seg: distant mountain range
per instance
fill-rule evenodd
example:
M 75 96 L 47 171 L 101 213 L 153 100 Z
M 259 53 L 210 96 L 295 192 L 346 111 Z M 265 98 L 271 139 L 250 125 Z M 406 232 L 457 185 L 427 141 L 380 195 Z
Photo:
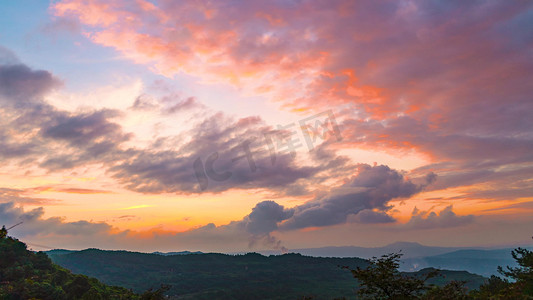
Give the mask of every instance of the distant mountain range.
M 507 249 L 485 250 L 476 249 L 460 250 L 433 256 L 410 258 L 404 259 L 401 269 L 407 271 L 415 271 L 429 267 L 440 268 L 451 270 L 463 270 L 489 277 L 491 275 L 498 275 L 497 269 L 498 265 L 504 267 L 509 266 L 516 267 L 517 264 L 511 255 L 512 249 Z
M 493 249 L 425 246 L 417 243 L 405 242 L 398 242 L 382 247 L 371 248 L 357 247 L 331 247 L 300 249 L 291 250 L 291 252 L 300 253 L 304 255 L 324 257 L 353 257 L 370 258 L 374 256 L 378 257 L 384 254 L 400 252 L 404 254 L 402 257 L 402 264 L 399 270 L 406 271 L 417 271 L 426 268 L 434 268 L 450 270 L 464 270 L 473 273 L 489 277 L 492 275 L 499 275 L 496 267 L 517 266 L 516 261 L 511 257 L 511 252 L 514 248 Z M 524 247 L 531 250 L 533 247 Z
M 516 262 L 511 258 L 511 251 L 515 248 L 495 249 L 469 248 L 453 247 L 437 247 L 427 246 L 412 242 L 397 242 L 381 247 L 361 247 L 351 246 L 290 249 L 289 253 L 296 253 L 307 256 L 321 257 L 351 258 L 355 257 L 367 259 L 373 257 L 378 257 L 385 254 L 401 252 L 403 255 L 400 270 L 405 271 L 418 271 L 425 268 L 436 268 L 450 270 L 466 271 L 484 276 L 497 275 L 497 266 L 516 266 Z M 179 252 L 152 252 L 155 254 L 163 256 L 202 254 L 204 252 L 196 251 L 181 251 Z M 60 255 L 75 252 L 75 251 L 60 249 L 48 251 L 48 255 Z M 279 250 L 272 250 L 268 251 L 259 251 L 260 254 L 268 256 L 281 254 Z M 246 254 L 246 252 L 228 253 L 234 255 Z
M 404 259 L 416 257 L 437 255 L 447 253 L 466 248 L 454 247 L 439 247 L 425 246 L 418 243 L 410 242 L 397 242 L 381 247 L 369 247 L 371 248 L 352 246 L 330 247 L 313 248 L 293 249 L 288 250 L 291 253 L 298 253 L 304 255 L 318 257 L 358 257 L 367 259 L 375 256 L 378 257 L 385 254 L 392 253 L 401 252 Z M 266 255 L 280 254 L 280 250 L 276 251 L 260 251 L 259 253 Z
M 155 251 L 157 252 L 152 252 L 152 254 L 162 255 L 165 256 L 180 255 L 197 254 L 203 254 L 203 252 L 197 251 L 192 252 L 190 251 L 171 252 L 163 252 Z
M 169 253 L 158 254 L 121 251 L 107 251 L 95 249 L 88 249 L 83 251 L 53 250 L 47 252 L 50 258 L 57 264 L 74 272 L 94 277 L 105 283 L 124 287 L 139 291 L 158 287 L 162 284 L 168 284 L 173 287 L 167 294 L 184 299 L 299 299 L 303 297 L 315 297 L 312 299 L 328 299 L 339 298 L 354 299 L 358 284 L 350 272 L 341 266 L 346 266 L 351 269 L 368 266 L 368 262 L 360 258 L 329 258 L 304 256 L 300 254 L 290 254 L 266 256 L 256 253 L 250 253 L 242 255 L 234 255 L 215 253 L 191 254 L 180 252 L 176 255 Z M 428 283 L 443 285 L 452 280 L 465 280 L 469 289 L 477 289 L 487 278 L 464 271 L 452 271 L 442 270 L 440 276 L 430 279 Z M 410 274 L 416 276 L 432 271 L 425 269 Z
M 497 266 L 518 266 L 511 255 L 511 251 L 515 248 L 493 249 L 450 247 L 435 247 L 422 245 L 418 243 L 408 242 L 398 242 L 382 247 L 369 248 L 352 246 L 294 249 L 289 251 L 305 255 L 319 257 L 356 257 L 365 258 L 378 257 L 385 254 L 401 252 L 403 255 L 400 270 L 405 271 L 417 271 L 426 268 L 436 268 L 450 270 L 464 270 L 473 273 L 485 276 L 498 275 Z M 277 251 L 264 251 L 263 254 L 273 254 Z M 528 249 L 533 249 L 532 247 L 525 247 Z
M 155 251 L 150 254 L 154 254 L 166 256 L 178 255 L 199 254 L 203 254 L 203 252 L 199 251 L 195 251 L 193 252 L 189 251 L 169 252 L 163 252 Z M 77 250 L 55 249 L 52 249 L 54 250 L 45 251 L 49 256 L 60 255 L 72 253 L 77 252 L 81 252 Z M 87 249 L 85 250 L 90 250 L 94 249 L 95 250 L 100 250 L 98 249 L 90 248 L 92 249 Z

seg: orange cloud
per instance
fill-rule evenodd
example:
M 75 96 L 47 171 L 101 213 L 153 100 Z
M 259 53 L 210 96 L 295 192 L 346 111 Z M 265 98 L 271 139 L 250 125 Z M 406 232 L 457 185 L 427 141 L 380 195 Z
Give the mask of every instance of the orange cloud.
M 112 193 L 111 191 L 94 189 L 80 188 L 75 187 L 71 188 L 67 188 L 58 186 L 42 186 L 38 187 L 25 189 L 25 192 L 35 193 L 54 192 L 64 193 L 81 194 L 108 194 Z
M 342 118 L 344 147 L 403 153 L 415 151 L 431 158 L 435 165 L 426 167 L 445 174 L 437 182 L 443 188 L 459 184 L 472 185 L 490 180 L 498 184 L 516 164 L 528 165 L 533 162 L 529 154 L 533 148 L 531 133 L 533 126 L 530 75 L 533 65 L 528 50 L 533 43 L 533 36 L 524 25 L 533 3 L 512 4 L 504 2 L 481 3 L 461 2 L 446 5 L 427 1 L 391 2 L 336 0 L 325 3 L 319 2 L 288 3 L 280 2 L 248 1 L 233 5 L 227 2 L 160 1 L 155 5 L 142 1 L 116 1 L 111 4 L 101 0 L 84 1 L 64 0 L 52 5 L 55 16 L 77 17 L 85 26 L 86 33 L 95 43 L 114 48 L 137 63 L 147 64 L 156 72 L 169 76 L 182 72 L 195 76 L 206 82 L 221 82 L 239 86 L 245 94 L 261 95 L 279 103 L 284 108 L 299 112 L 309 112 L 351 103 L 352 108 L 344 110 Z M 527 191 L 531 184 L 525 182 L 522 189 Z M 532 177 L 523 170 L 522 179 Z
M 150 64 L 157 72 L 170 76 L 181 71 L 200 77 L 205 80 L 232 83 L 253 92 L 265 93 L 272 99 L 278 99 L 295 109 L 324 107 L 334 103 L 357 103 L 359 109 L 378 119 L 384 119 L 398 113 L 407 113 L 417 118 L 426 117 L 427 109 L 440 112 L 428 119 L 431 123 L 449 121 L 458 106 L 463 106 L 465 97 L 473 103 L 488 100 L 483 96 L 503 91 L 517 93 L 505 86 L 510 77 L 506 74 L 512 69 L 514 74 L 527 74 L 529 69 L 520 63 L 501 64 L 501 52 L 506 50 L 507 39 L 491 29 L 518 16 L 524 10 L 518 5 L 492 4 L 482 8 L 466 4 L 438 12 L 432 22 L 423 18 L 425 13 L 437 9 L 424 2 L 412 2 L 408 8 L 398 3 L 353 2 L 345 0 L 331 1 L 326 7 L 316 3 L 293 5 L 250 1 L 238 6 L 227 4 L 223 1 L 206 3 L 187 1 L 180 2 L 160 1 L 157 6 L 147 1 L 116 1 L 112 4 L 99 0 L 86 1 L 64 0 L 53 5 L 52 10 L 58 16 L 77 16 L 86 26 L 89 37 L 96 43 L 115 48 L 136 62 Z M 264 82 L 276 82 L 267 90 L 263 89 Z M 374 22 L 377 18 L 388 22 Z

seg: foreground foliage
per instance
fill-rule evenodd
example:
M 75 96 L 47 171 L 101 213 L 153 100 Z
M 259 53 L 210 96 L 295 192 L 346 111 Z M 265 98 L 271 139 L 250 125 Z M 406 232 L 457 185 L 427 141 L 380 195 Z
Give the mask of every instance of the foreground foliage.
M 371 258 L 369 267 L 363 268 L 358 267 L 354 270 L 351 270 L 353 276 L 359 280 L 360 286 L 358 293 L 363 299 L 414 299 L 419 297 L 422 292 L 426 289 L 425 281 L 430 278 L 436 276 L 435 272 L 428 273 L 423 279 L 414 276 L 410 276 L 400 273 L 398 269 L 399 268 L 401 255 L 400 253 L 394 253 L 392 254 L 384 255 L 380 258 Z
M 511 254 L 518 264 L 518 267 L 498 267 L 498 272 L 502 275 L 512 280 L 511 281 L 494 276 L 491 277 L 486 284 L 482 285 L 479 290 L 472 293 L 473 296 L 477 299 L 533 299 L 533 252 L 523 248 L 516 248 Z
M 482 285 L 477 289 L 469 292 L 465 285 L 466 281 L 453 280 L 443 285 L 432 284 L 431 280 L 443 276 L 442 271 L 435 270 L 422 274 L 403 274 L 398 271 L 401 255 L 400 253 L 394 253 L 371 259 L 369 265 L 364 268 L 358 267 L 351 271 L 353 275 L 359 282 L 360 287 L 357 293 L 361 299 L 392 299 L 396 300 L 409 299 L 441 300 L 482 299 L 533 299 L 533 252 L 522 248 L 517 248 L 510 253 L 520 267 L 498 268 L 498 272 L 510 280 L 501 278 L 493 275 Z
M 44 252 L 34 253 L 27 250 L 25 244 L 11 237 L 2 237 L 0 241 L 0 299 L 80 299 L 137 299 L 136 295 L 132 292 L 124 288 L 104 285 L 96 279 L 85 276 L 73 274 L 69 271 L 52 263 L 48 256 Z
M 35 253 L 28 250 L 25 244 L 14 238 L 7 236 L 7 231 L 3 227 L 0 231 L 0 299 L 6 300 L 15 299 L 41 299 L 46 300 L 79 299 L 95 300 L 104 299 L 134 299 L 151 300 L 164 299 L 163 293 L 169 288 L 165 287 L 154 291 L 150 290 L 141 295 L 136 294 L 127 288 L 105 285 L 96 279 L 83 275 L 75 274 L 53 263 L 44 252 Z

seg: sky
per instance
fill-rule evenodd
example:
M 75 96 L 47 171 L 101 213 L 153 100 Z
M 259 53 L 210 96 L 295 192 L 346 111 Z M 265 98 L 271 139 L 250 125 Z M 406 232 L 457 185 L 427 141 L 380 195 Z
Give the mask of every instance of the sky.
M 36 250 L 98 248 L 143 251 L 200 251 L 225 252 L 275 250 L 348 245 L 375 247 L 403 240 L 435 246 L 498 247 L 531 244 L 533 222 L 533 3 L 528 1 L 395 1 L 315 0 L 237 1 L 104 0 L 10 1 L 0 3 L 0 225 L 10 226 L 23 222 L 9 232 Z

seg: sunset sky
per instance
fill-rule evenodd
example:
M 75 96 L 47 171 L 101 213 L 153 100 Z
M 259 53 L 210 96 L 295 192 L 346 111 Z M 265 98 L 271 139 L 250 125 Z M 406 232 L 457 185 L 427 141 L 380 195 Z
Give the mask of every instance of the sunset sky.
M 105 0 L 5 1 L 0 3 L 0 224 L 8 227 L 23 222 L 9 232 L 35 249 L 61 248 L 74 249 L 94 248 L 151 251 L 195 250 L 224 252 L 333 246 L 380 246 L 398 241 L 409 241 L 438 246 L 499 246 L 530 245 L 533 226 L 533 1 L 415 1 L 295 0 L 253 1 Z

